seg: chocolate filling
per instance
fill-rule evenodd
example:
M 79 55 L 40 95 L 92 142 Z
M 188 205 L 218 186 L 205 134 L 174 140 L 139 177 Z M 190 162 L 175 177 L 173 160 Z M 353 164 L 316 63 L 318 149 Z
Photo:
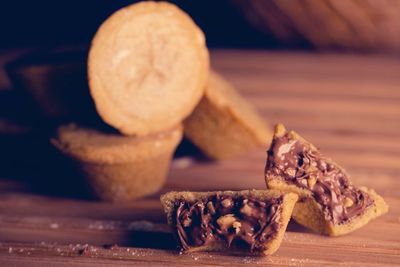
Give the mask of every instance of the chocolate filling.
M 177 235 L 183 249 L 187 249 L 191 247 L 195 247 L 212 245 L 218 242 L 224 241 L 229 248 L 232 245 L 249 248 L 253 251 L 263 251 L 265 243 L 274 237 L 278 231 L 283 198 L 281 197 L 263 201 L 244 196 L 238 196 L 234 197 L 226 195 L 217 194 L 191 203 L 184 200 L 176 201 L 174 218 L 177 231 Z
M 292 138 L 287 134 L 282 137 L 275 138 L 268 153 L 266 169 L 266 177 L 275 176 L 283 177 L 287 183 L 295 184 L 296 186 L 310 190 L 318 203 L 322 205 L 324 213 L 326 219 L 331 221 L 336 224 L 345 223 L 353 218 L 362 214 L 365 209 L 373 204 L 373 201 L 368 194 L 352 185 L 347 175 L 339 166 L 323 157 L 318 150 L 313 149 L 308 144 Z

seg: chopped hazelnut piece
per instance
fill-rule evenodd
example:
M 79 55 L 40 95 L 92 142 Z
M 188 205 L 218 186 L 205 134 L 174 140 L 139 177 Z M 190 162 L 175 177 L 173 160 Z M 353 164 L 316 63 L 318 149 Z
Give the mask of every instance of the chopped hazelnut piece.
M 235 233 L 238 234 L 240 232 L 241 224 L 240 222 L 236 221 L 232 224 L 232 226 L 235 230 Z
M 344 203 L 343 204 L 345 208 L 351 207 L 354 203 L 353 204 L 353 200 L 348 197 L 347 196 L 344 200 Z
M 313 187 L 316 183 L 317 180 L 315 176 L 310 176 L 307 181 L 308 185 L 309 188 L 313 188 Z
M 222 199 L 221 205 L 226 208 L 227 208 L 231 207 L 233 203 L 232 204 L 232 200 L 228 198 L 227 198 L 223 200 Z
M 211 213 L 209 214 L 213 214 L 212 215 L 216 213 L 213 203 L 211 201 L 207 203 L 207 207 L 209 212 Z
M 182 223 L 184 227 L 186 227 L 190 226 L 192 221 L 190 217 L 186 217 L 186 219 L 185 217 Z
M 229 214 L 222 216 L 216 220 L 221 229 L 226 230 L 232 227 L 233 224 L 237 221 L 233 214 Z
M 295 176 L 296 172 L 294 168 L 287 168 L 286 171 L 287 174 L 293 177 Z
M 247 216 L 251 216 L 252 214 L 252 209 L 248 204 L 244 204 L 242 208 L 240 210 L 241 213 Z
M 308 186 L 308 184 L 307 179 L 301 179 L 300 183 L 301 181 L 301 185 L 302 183 L 304 186 Z

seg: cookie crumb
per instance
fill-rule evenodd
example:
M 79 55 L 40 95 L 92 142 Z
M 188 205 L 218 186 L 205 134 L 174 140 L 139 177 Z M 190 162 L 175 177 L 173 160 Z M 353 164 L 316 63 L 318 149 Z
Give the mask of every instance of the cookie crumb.
M 50 226 L 51 229 L 58 229 L 59 227 L 60 226 L 56 223 L 51 223 Z
M 175 168 L 180 169 L 184 169 L 190 167 L 193 163 L 193 159 L 189 157 L 182 157 L 184 158 L 174 159 L 172 162 L 172 166 Z

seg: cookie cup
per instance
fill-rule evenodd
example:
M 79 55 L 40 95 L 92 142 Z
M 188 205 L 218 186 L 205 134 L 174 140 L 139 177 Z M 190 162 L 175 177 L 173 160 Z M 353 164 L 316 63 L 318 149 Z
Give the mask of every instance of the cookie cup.
M 111 133 L 106 133 L 91 129 L 83 128 L 73 125 L 61 126 L 58 130 L 57 137 L 51 140 L 54 145 L 64 154 L 69 157 L 75 162 L 77 167 L 86 179 L 90 187 L 96 196 L 103 200 L 115 202 L 122 201 L 127 201 L 146 196 L 156 192 L 162 187 L 165 182 L 173 152 L 180 141 L 182 137 L 182 128 L 180 125 L 170 130 L 155 134 L 143 137 L 129 137 Z

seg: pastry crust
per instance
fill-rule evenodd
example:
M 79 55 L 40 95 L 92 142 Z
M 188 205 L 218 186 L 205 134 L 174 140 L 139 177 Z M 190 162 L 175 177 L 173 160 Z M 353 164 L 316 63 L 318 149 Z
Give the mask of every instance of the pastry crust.
M 104 121 L 117 129 L 123 134 L 130 135 L 144 136 L 149 134 L 167 130 L 178 124 L 191 113 L 203 94 L 209 67 L 209 58 L 204 35 L 187 14 L 172 4 L 163 2 L 144 1 L 121 9 L 108 18 L 101 26 L 92 41 L 88 59 L 88 75 L 90 90 L 98 112 Z
M 219 194 L 226 196 L 238 197 L 239 196 L 248 196 L 262 201 L 283 196 L 281 215 L 279 221 L 279 228 L 276 236 L 265 244 L 266 249 L 262 253 L 265 255 L 271 255 L 278 249 L 281 243 L 293 210 L 295 204 L 298 198 L 297 194 L 291 193 L 286 193 L 276 190 L 245 190 L 241 191 L 226 191 L 204 192 L 190 192 L 186 191 L 182 192 L 170 192 L 165 194 L 160 197 L 161 202 L 167 215 L 167 220 L 172 229 L 175 230 L 173 223 L 174 222 L 173 218 L 175 210 L 175 200 L 195 201 L 197 199 L 205 198 Z M 198 251 L 216 251 L 227 250 L 225 242 L 218 242 L 211 245 L 196 247 L 192 247 L 187 251 L 191 252 Z
M 295 221 L 304 226 L 318 233 L 331 236 L 340 236 L 351 232 L 367 224 L 371 220 L 385 214 L 388 210 L 388 206 L 382 197 L 376 193 L 373 189 L 369 189 L 365 187 L 360 187 L 359 189 L 367 193 L 373 200 L 373 204 L 365 209 L 362 214 L 353 218 L 349 221 L 339 224 L 334 224 L 333 222 L 326 219 L 323 211 L 323 207 L 315 200 L 311 191 L 307 189 L 296 186 L 285 181 L 284 177 L 271 175 L 265 177 L 267 187 L 270 189 L 280 190 L 286 192 L 292 192 L 299 195 L 299 200 L 294 208 L 292 216 Z M 278 124 L 275 129 L 275 133 L 274 138 L 283 136 L 287 133 L 285 128 L 282 124 Z M 317 149 L 312 144 L 308 142 L 296 133 L 292 131 L 289 133 L 293 138 L 302 142 L 307 142 L 313 149 Z M 327 159 L 327 161 L 333 163 L 332 160 Z M 340 168 L 343 173 L 347 173 L 341 168 Z
M 184 122 L 184 129 L 185 135 L 209 157 L 215 159 L 224 159 L 233 157 L 258 147 L 269 145 L 272 137 L 272 132 L 263 119 L 257 112 L 252 105 L 243 98 L 224 78 L 214 71 L 211 71 L 204 96 L 194 111 Z
M 92 129 L 80 128 L 74 125 L 67 125 L 59 128 L 57 137 L 52 139 L 52 143 L 64 154 L 74 160 L 78 168 L 86 178 L 90 186 L 98 197 L 104 200 L 111 201 L 123 201 L 130 200 L 157 192 L 165 182 L 173 152 L 180 141 L 182 137 L 182 126 L 178 126 L 173 129 L 157 134 L 144 137 L 129 137 L 100 132 Z

